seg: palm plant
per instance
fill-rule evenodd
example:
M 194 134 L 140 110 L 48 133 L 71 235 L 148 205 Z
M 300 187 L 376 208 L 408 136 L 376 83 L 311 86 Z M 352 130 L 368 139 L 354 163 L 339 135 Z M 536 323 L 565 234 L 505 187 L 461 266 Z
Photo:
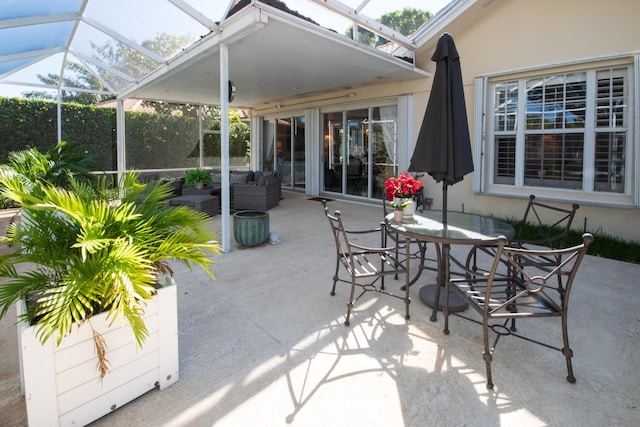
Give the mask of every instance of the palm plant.
M 94 158 L 86 153 L 81 152 L 77 145 L 63 141 L 44 154 L 34 147 L 21 151 L 16 151 L 8 153 L 8 164 L 2 165 L 3 169 L 14 172 L 22 176 L 24 182 L 33 184 L 32 191 L 37 189 L 37 183 L 45 181 L 68 189 L 69 181 L 72 176 L 77 180 L 89 183 L 94 182 L 94 177 L 90 172 L 96 170 L 96 163 Z
M 0 182 L 4 196 L 13 200 L 22 207 L 22 220 L 9 226 L 6 236 L 0 240 L 21 249 L 0 257 L 0 277 L 6 278 L 0 286 L 0 317 L 4 316 L 13 303 L 26 299 L 29 304 L 25 316 L 35 327 L 39 339 L 43 342 L 54 336 L 58 343 L 71 331 L 74 322 L 81 324 L 99 311 L 107 311 L 110 323 L 123 318 L 131 325 L 137 345 L 142 345 L 148 333 L 143 320 L 146 303 L 153 295 L 161 276 L 172 272 L 169 262 L 173 260 L 189 267 L 198 266 L 213 278 L 211 254 L 221 252 L 214 233 L 209 231 L 207 216 L 183 206 L 167 210 L 163 201 L 171 192 L 168 183 L 141 184 L 136 173 L 124 173 L 117 188 L 111 188 L 103 178 L 94 187 L 69 176 L 69 188 L 60 187 L 45 180 L 37 183 L 38 191 L 32 191 L 24 176 L 9 169 L 0 169 Z M 102 376 L 107 371 L 102 338 L 97 335 L 95 339 Z

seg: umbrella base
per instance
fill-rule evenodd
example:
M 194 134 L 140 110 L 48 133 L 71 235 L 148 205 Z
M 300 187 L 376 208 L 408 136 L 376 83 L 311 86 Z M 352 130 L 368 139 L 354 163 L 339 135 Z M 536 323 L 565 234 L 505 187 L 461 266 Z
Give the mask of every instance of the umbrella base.
M 433 308 L 435 304 L 435 297 L 437 288 L 437 284 L 423 286 L 419 291 L 419 296 L 422 302 L 428 306 Z M 463 311 L 468 308 L 468 303 L 456 294 L 452 292 L 449 296 L 449 312 L 454 313 Z M 439 300 L 437 306 L 437 310 L 443 311 L 445 303 L 445 295 L 444 288 L 440 290 Z

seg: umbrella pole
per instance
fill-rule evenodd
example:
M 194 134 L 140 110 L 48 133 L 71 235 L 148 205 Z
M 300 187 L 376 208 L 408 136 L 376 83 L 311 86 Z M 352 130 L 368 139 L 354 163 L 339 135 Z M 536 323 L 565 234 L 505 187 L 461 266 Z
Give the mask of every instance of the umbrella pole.
M 447 223 L 447 206 L 448 186 L 445 182 L 445 180 L 443 180 L 443 198 L 442 219 L 442 223 L 446 225 Z
M 444 292 L 446 281 L 450 280 L 450 244 L 445 242 L 442 246 L 442 251 L 439 257 L 439 262 L 437 280 L 438 283 L 423 286 L 419 291 L 419 296 L 422 302 L 433 309 L 430 321 L 437 321 L 437 311 L 448 308 L 449 313 L 454 313 L 466 310 L 469 304 L 455 293 L 450 293 L 447 300 Z M 448 185 L 443 181 L 443 197 L 442 222 L 444 229 L 443 233 L 446 233 L 447 223 L 447 209 Z

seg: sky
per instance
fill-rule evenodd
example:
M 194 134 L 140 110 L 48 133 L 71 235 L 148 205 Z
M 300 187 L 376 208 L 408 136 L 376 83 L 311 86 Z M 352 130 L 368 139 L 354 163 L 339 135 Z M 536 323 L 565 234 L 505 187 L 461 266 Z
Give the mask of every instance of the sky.
M 371 0 L 362 8 L 361 13 L 365 16 L 370 18 L 377 19 L 386 13 L 397 10 L 401 10 L 405 8 L 410 8 L 426 10 L 430 12 L 434 15 L 441 9 L 452 1 L 450 0 Z M 322 19 L 321 7 L 308 0 L 284 0 L 288 7 L 314 19 L 321 25 L 335 30 L 342 33 L 352 24 L 346 19 L 340 24 L 336 21 L 335 14 L 331 13 L 324 14 L 328 20 Z M 343 3 L 352 8 L 357 8 L 366 0 L 341 0 Z
M 102 18 L 102 23 L 122 33 L 133 40 L 141 41 L 165 30 L 177 34 L 182 31 L 176 27 L 187 25 L 179 20 L 168 2 L 157 2 L 157 0 L 112 0 L 105 2 L 93 0 L 89 4 L 87 12 L 90 16 Z M 434 14 L 448 4 L 451 0 L 369 0 L 361 11 L 364 16 L 375 19 L 390 11 L 411 8 L 426 10 Z M 343 34 L 351 26 L 352 22 L 326 10 L 323 6 L 309 0 L 283 0 L 289 8 L 313 19 L 321 25 Z M 219 21 L 226 10 L 229 2 L 225 0 L 185 0 L 214 21 Z M 0 84 L 0 96 L 20 96 L 20 93 L 34 89 L 21 86 L 7 85 Z M 76 35 L 83 39 L 95 41 L 96 31 L 85 25 L 80 27 Z M 41 66 L 44 69 L 36 74 L 59 73 L 57 66 L 43 62 Z M 367 0 L 340 0 L 349 7 L 357 8 Z M 147 15 L 144 20 L 149 25 L 139 25 L 142 15 Z M 32 76 L 29 80 L 38 81 L 32 69 L 28 74 Z M 93 33 L 83 33 L 83 28 L 89 28 Z M 197 31 L 206 33 L 206 28 L 200 27 Z M 87 48 L 85 53 L 90 54 L 90 46 L 87 42 Z M 197 38 L 204 34 L 191 34 Z M 123 14 L 123 10 L 133 11 Z M 78 42 L 73 47 L 79 49 Z
M 452 0 L 392 0 L 394 1 L 386 0 L 371 0 L 363 11 L 368 16 L 374 18 L 378 18 L 385 13 L 394 10 L 400 10 L 406 7 L 426 10 L 434 14 L 448 4 Z

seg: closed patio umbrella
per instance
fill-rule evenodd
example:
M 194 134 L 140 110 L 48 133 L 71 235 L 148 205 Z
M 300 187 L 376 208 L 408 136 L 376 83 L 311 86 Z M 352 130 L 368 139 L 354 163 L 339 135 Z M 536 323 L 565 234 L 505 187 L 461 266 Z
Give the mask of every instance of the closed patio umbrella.
M 452 37 L 446 32 L 440 38 L 431 60 L 436 62 L 436 69 L 430 96 L 409 168 L 410 171 L 428 172 L 438 182 L 442 181 L 443 185 L 443 223 L 447 224 L 447 187 L 462 180 L 465 175 L 474 171 L 462 77 L 459 56 Z
M 447 228 L 447 187 L 462 180 L 465 175 L 474 171 L 461 69 L 459 56 L 452 37 L 446 32 L 440 38 L 431 60 L 436 62 L 436 69 L 428 103 L 409 168 L 410 171 L 428 172 L 438 183 L 442 181 L 443 191 L 442 224 Z M 437 308 L 442 308 L 444 304 L 439 285 L 427 285 L 420 289 L 420 298 L 426 304 L 433 307 L 437 303 Z M 440 285 L 444 285 L 444 271 L 448 262 L 449 244 L 444 244 L 439 277 L 441 281 Z M 464 310 L 468 306 L 465 302 L 451 295 L 449 299 L 449 308 L 451 312 Z M 435 321 L 435 309 L 431 319 Z

